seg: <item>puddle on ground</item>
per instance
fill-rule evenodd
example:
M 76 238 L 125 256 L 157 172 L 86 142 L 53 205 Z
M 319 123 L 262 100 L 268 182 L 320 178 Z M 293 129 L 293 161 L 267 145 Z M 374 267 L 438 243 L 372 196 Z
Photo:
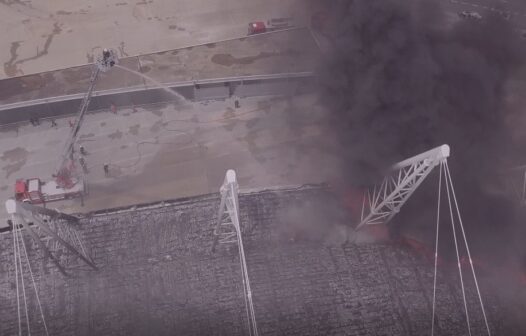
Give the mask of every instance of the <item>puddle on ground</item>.
M 113 140 L 122 138 L 123 134 L 120 130 L 117 130 L 117 131 L 108 135 L 109 138 Z
M 104 127 L 106 124 L 106 122 L 101 122 L 100 125 L 102 127 Z
M 0 188 L 1 191 L 4 191 L 8 189 L 8 186 L 6 185 L 2 186 Z

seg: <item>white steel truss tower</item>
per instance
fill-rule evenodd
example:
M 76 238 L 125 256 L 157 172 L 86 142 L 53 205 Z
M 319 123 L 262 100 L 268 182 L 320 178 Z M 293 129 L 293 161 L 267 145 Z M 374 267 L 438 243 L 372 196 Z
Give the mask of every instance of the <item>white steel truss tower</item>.
M 360 222 L 354 230 L 358 230 L 367 225 L 384 224 L 388 222 L 399 212 L 401 208 L 422 182 L 434 168 L 449 157 L 450 149 L 448 145 L 443 145 L 402 161 L 394 165 L 391 170 L 391 174 L 385 178 L 380 185 L 375 185 L 372 190 L 368 190 L 364 196 L 361 218 Z
M 62 213 L 58 211 L 11 200 L 6 201 L 6 209 L 11 218 L 13 229 L 22 228 L 33 238 L 46 257 L 50 258 L 64 276 L 68 275 L 65 267 L 57 255 L 58 250 L 65 249 L 77 256 L 84 262 L 93 269 L 97 271 L 97 268 L 88 252 L 77 231 L 77 227 L 79 219 L 74 216 Z M 35 225 L 29 225 L 30 222 Z
M 224 182 L 220 189 L 221 199 L 216 226 L 214 230 L 214 240 L 212 249 L 214 252 L 218 243 L 221 244 L 235 243 L 237 241 L 240 260 L 244 291 L 246 311 L 247 315 L 249 336 L 258 336 L 258 332 L 253 303 L 251 290 L 241 232 L 239 216 L 239 203 L 238 196 L 239 188 L 234 170 L 227 170 Z

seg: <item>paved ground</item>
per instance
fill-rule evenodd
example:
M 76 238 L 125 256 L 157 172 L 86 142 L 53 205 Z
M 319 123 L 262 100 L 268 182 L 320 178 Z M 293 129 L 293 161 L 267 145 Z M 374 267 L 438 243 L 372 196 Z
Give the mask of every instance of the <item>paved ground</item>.
M 245 36 L 248 22 L 271 17 L 293 15 L 299 24 L 307 24 L 312 3 L 320 2 L 311 0 L 160 0 L 136 1 L 130 2 L 118 0 L 95 0 L 88 3 L 79 0 L 67 1 L 28 1 L 8 0 L 0 2 L 0 29 L 3 33 L 0 43 L 0 61 L 3 65 L 0 78 L 5 78 L 71 67 L 92 62 L 95 53 L 99 52 L 102 47 L 109 47 L 119 50 L 120 56 L 131 56 L 178 48 L 186 46 Z M 526 6 L 522 0 L 436 0 L 442 3 L 453 19 L 456 12 L 464 10 L 486 11 L 499 10 L 510 12 L 513 22 L 522 28 L 526 28 Z
M 198 103 L 187 103 L 178 106 L 162 105 L 138 107 L 136 112 L 128 109 L 119 110 L 117 115 L 107 112 L 87 115 L 78 141 L 90 152 L 86 159 L 90 169 L 88 176 L 91 194 L 86 198 L 84 207 L 80 207 L 80 200 L 52 204 L 67 211 L 84 211 L 165 199 L 216 192 L 223 181 L 226 170 L 233 167 L 237 170 L 241 186 L 245 188 L 271 185 L 312 183 L 326 180 L 332 168 L 330 162 L 317 153 L 314 145 L 320 135 L 316 123 L 316 113 L 323 111 L 316 104 L 316 98 L 307 95 L 294 98 L 269 97 L 242 99 L 240 108 L 236 109 L 232 100 Z M 47 120 L 37 127 L 27 124 L 1 130 L 0 135 L 0 199 L 4 200 L 13 196 L 13 186 L 16 178 L 40 177 L 44 180 L 50 179 L 62 150 L 64 141 L 70 131 L 67 119 L 57 119 L 58 129 L 52 128 Z M 308 110 L 309 114 L 300 124 L 291 117 L 291 112 L 301 113 Z M 111 165 L 111 178 L 104 178 L 102 166 L 106 162 Z M 6 218 L 3 205 L 0 209 L 0 218 Z M 3 219 L 0 225 L 6 225 Z
M 135 71 L 139 71 L 161 83 L 171 83 L 227 77 L 309 71 L 314 70 L 319 51 L 308 29 L 297 29 L 236 39 L 195 47 L 179 49 L 136 57 L 127 57 L 120 60 L 120 65 Z M 92 69 L 90 65 L 0 80 L 0 105 L 85 92 L 87 88 Z M 97 81 L 96 90 L 107 90 L 134 86 L 155 85 L 134 74 L 127 73 L 121 69 L 113 69 L 106 73 L 102 73 Z
M 104 47 L 110 47 L 119 50 L 120 56 L 131 56 L 238 37 L 246 35 L 248 22 L 255 20 L 278 16 L 294 15 L 300 23 L 304 22 L 307 8 L 306 1 L 296 0 L 152 0 L 145 1 L 99 0 L 87 2 L 78 0 L 68 1 L 24 1 L 9 0 L 0 2 L 0 30 L 2 34 L 0 41 L 0 60 L 3 65 L 0 78 L 29 74 L 80 65 L 92 62 L 94 54 Z

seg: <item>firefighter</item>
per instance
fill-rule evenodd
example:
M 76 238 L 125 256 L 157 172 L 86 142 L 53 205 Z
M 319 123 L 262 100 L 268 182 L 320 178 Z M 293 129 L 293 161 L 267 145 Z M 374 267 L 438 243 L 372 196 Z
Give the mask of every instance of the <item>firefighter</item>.
M 107 62 L 110 57 L 110 55 L 111 55 L 109 50 L 106 48 L 104 48 L 103 51 L 103 61 Z
M 104 171 L 106 177 L 109 177 L 109 165 L 108 163 L 104 163 L 103 167 Z
M 83 156 L 82 155 L 79 159 L 79 162 L 83 170 L 83 172 L 87 174 L 88 172 L 87 166 L 85 160 Z

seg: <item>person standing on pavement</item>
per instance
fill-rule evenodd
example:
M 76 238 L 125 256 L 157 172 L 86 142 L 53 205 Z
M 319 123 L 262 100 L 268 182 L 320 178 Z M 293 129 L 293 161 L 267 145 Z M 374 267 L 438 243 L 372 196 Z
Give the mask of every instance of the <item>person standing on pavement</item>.
M 103 167 L 104 171 L 106 177 L 109 177 L 109 164 L 105 163 L 104 163 Z
M 87 166 L 85 160 L 83 156 L 82 155 L 79 159 L 79 162 L 82 168 L 84 173 L 87 174 L 88 172 Z

